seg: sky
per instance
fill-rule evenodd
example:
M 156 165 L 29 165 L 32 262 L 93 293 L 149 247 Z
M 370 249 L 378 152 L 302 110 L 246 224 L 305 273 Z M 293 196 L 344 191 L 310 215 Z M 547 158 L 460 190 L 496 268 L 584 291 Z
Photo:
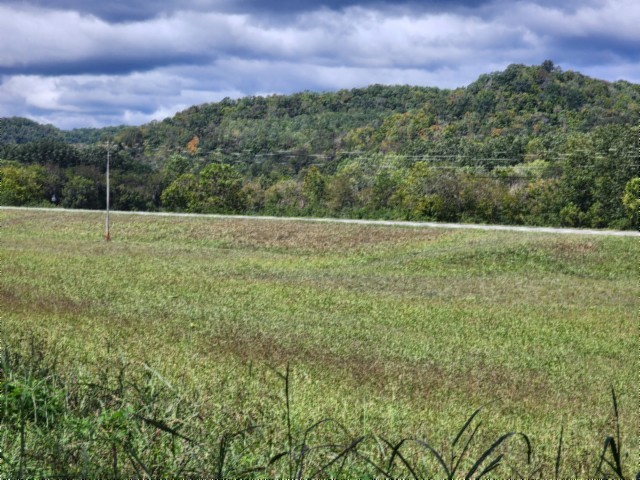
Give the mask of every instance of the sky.
M 189 106 L 250 95 L 286 94 L 303 91 L 333 91 L 376 84 L 401 84 L 454 88 L 468 85 L 481 74 L 502 70 L 512 63 L 535 65 L 549 59 L 564 70 L 573 70 L 608 81 L 625 80 L 640 84 L 640 3 L 636 0 L 569 0 L 562 2 L 547 0 L 436 0 L 430 1 L 340 0 L 18 0 L 0 0 L 0 117 L 21 116 L 65 129 L 114 125 L 139 125 L 171 116 Z

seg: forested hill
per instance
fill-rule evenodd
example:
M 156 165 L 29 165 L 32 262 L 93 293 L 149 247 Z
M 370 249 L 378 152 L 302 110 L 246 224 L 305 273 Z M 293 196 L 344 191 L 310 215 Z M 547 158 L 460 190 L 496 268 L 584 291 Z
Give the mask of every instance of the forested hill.
M 572 71 L 563 72 L 549 61 L 540 66 L 511 65 L 505 71 L 483 75 L 468 87 L 451 90 L 423 87 L 373 85 L 366 88 L 326 93 L 305 92 L 286 96 L 251 97 L 195 106 L 161 122 L 155 122 L 139 127 L 116 127 L 63 131 L 22 118 L 0 118 L 0 144 L 23 143 L 45 139 L 61 140 L 72 143 L 92 143 L 110 136 L 129 146 L 143 146 L 150 155 L 155 150 L 187 150 L 191 140 L 198 136 L 198 148 L 202 151 L 269 153 L 280 151 L 328 153 L 351 148 L 368 151 L 404 153 L 429 153 L 443 135 L 469 139 L 523 136 L 538 137 L 560 130 L 586 132 L 599 125 L 635 123 L 640 116 L 640 86 L 623 81 L 611 83 L 591 78 Z
M 17 117 L 0 118 L 0 145 L 13 144 L 24 144 L 44 140 L 66 142 L 64 143 L 85 144 L 98 142 L 107 138 L 112 137 L 126 128 L 125 126 L 121 126 L 100 128 L 81 128 L 70 130 L 61 130 L 51 125 L 43 125 L 29 119 Z
M 492 156 L 499 151 L 513 157 L 527 153 L 527 143 L 534 138 L 544 137 L 548 144 L 557 133 L 587 132 L 600 125 L 636 123 L 640 109 L 640 86 L 624 82 L 610 83 L 590 78 L 574 72 L 563 72 L 550 63 L 529 67 L 513 65 L 504 71 L 482 76 L 468 87 L 454 90 L 401 86 L 379 86 L 321 94 L 303 93 L 288 96 L 250 97 L 194 107 L 160 123 L 148 125 L 128 134 L 127 140 L 142 141 L 150 148 L 187 148 L 190 141 L 197 137 L 201 151 L 268 153 L 279 151 L 329 154 L 341 151 L 357 151 L 411 154 L 444 153 L 456 155 L 474 154 L 479 147 L 483 156 Z
M 192 107 L 173 117 L 138 127 L 62 131 L 21 119 L 0 119 L 0 158 L 16 161 L 10 168 L 40 165 L 55 182 L 45 188 L 45 197 L 53 191 L 65 206 L 99 207 L 104 193 L 101 177 L 104 160 L 103 140 L 112 139 L 117 189 L 113 196 L 116 207 L 127 209 L 160 209 L 303 215 L 327 215 L 525 223 L 628 228 L 635 223 L 633 198 L 639 185 L 637 163 L 638 120 L 640 116 L 640 85 L 621 81 L 610 83 L 560 69 L 548 61 L 538 66 L 511 65 L 504 71 L 483 75 L 467 87 L 453 90 L 405 86 L 374 86 L 331 93 L 303 93 L 229 100 Z M 8 197 L 0 191 L 0 203 L 28 201 Z
M 24 118 L 12 117 L 10 118 L 0 118 L 0 144 L 22 144 L 45 139 L 63 140 L 62 132 L 51 125 L 42 125 L 34 121 Z

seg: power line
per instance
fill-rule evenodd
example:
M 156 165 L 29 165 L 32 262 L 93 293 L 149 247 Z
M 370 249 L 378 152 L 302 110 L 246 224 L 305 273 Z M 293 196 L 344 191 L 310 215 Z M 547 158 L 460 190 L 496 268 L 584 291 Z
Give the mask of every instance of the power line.
M 472 160 L 485 163 L 496 162 L 504 162 L 521 163 L 528 158 L 552 161 L 560 161 L 569 159 L 577 155 L 588 155 L 594 158 L 605 159 L 607 155 L 580 150 L 575 152 L 565 153 L 553 153 L 546 151 L 535 153 L 527 153 L 514 157 L 505 157 L 501 156 L 483 157 L 472 154 L 416 154 L 380 153 L 374 158 L 406 159 L 412 159 L 425 161 L 434 160 Z M 303 158 L 310 157 L 321 159 L 336 159 L 343 156 L 364 155 L 363 160 L 369 160 L 375 157 L 360 151 L 337 151 L 331 154 L 312 153 L 283 150 L 272 152 L 261 152 L 252 154 L 248 151 L 240 152 L 224 152 L 217 150 L 201 152 L 205 155 L 216 154 L 236 156 L 245 155 L 254 159 L 265 157 Z M 616 153 L 615 158 L 638 158 L 638 153 L 631 151 Z

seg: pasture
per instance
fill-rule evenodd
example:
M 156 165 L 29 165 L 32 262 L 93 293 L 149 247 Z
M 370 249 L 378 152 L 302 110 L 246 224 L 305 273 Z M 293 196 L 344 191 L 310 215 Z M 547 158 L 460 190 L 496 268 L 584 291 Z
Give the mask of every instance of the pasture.
M 260 425 L 254 436 L 237 440 L 246 447 L 256 437 L 259 444 L 247 455 L 236 443 L 230 447 L 229 459 L 249 468 L 269 458 L 287 438 L 284 389 L 281 375 L 290 364 L 290 422 L 295 436 L 314 422 L 329 417 L 345 427 L 340 436 L 373 434 L 395 439 L 419 437 L 447 453 L 453 437 L 475 409 L 484 406 L 478 417 L 483 423 L 471 448 L 484 448 L 506 431 L 526 432 L 533 445 L 533 463 L 552 476 L 561 426 L 564 432 L 561 471 L 568 476 L 592 475 L 605 437 L 613 432 L 611 385 L 618 396 L 623 459 L 630 473 L 637 452 L 638 308 L 638 267 L 640 259 L 637 238 L 413 228 L 253 220 L 112 215 L 112 243 L 102 241 L 103 213 L 4 211 L 0 212 L 0 301 L 3 343 L 20 352 L 36 341 L 56 359 L 58 369 L 90 380 L 126 364 L 131 372 L 152 372 L 185 401 L 197 402 L 203 425 L 219 433 Z M 524 465 L 523 449 L 516 439 L 509 446 L 515 468 Z M 319 443 L 335 434 L 328 423 L 315 433 Z M 505 463 L 499 475 L 514 474 Z M 3 437 L 5 451 L 15 443 Z

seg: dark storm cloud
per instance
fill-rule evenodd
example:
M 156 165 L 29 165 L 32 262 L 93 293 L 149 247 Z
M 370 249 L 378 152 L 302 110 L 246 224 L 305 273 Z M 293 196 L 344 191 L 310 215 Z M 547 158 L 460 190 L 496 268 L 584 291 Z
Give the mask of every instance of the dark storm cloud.
M 273 0 L 269 1 L 253 0 L 185 0 L 177 2 L 172 0 L 147 0 L 143 1 L 125 0 L 97 1 L 75 0 L 32 0 L 30 4 L 43 8 L 75 11 L 96 16 L 110 22 L 124 22 L 145 20 L 165 14 L 170 14 L 180 11 L 213 11 L 250 14 L 257 13 L 269 16 L 297 14 L 322 9 L 341 10 L 355 6 L 380 9 L 401 7 L 422 10 L 449 10 L 453 8 L 476 8 L 490 2 L 486 0 L 436 0 L 426 1 L 404 0 L 396 1 L 374 0 L 326 0 L 322 1 L 308 0 Z M 6 4 L 19 4 L 23 2 L 2 1 Z
M 42 8 L 72 11 L 94 16 L 114 23 L 143 21 L 163 15 L 170 15 L 179 11 L 240 13 L 260 16 L 267 19 L 283 16 L 287 17 L 303 13 L 325 9 L 339 11 L 358 6 L 364 8 L 380 10 L 408 10 L 414 12 L 445 12 L 468 10 L 481 11 L 483 7 L 499 4 L 502 9 L 509 9 L 515 3 L 508 0 L 446 0 L 282 0 L 184 0 L 177 2 L 173 0 L 113 0 L 109 1 L 83 0 L 32 0 L 26 3 Z M 536 4 L 568 11 L 572 11 L 590 4 L 597 4 L 601 0 L 569 0 L 559 3 L 555 0 L 535 0 Z M 5 0 L 0 3 L 10 5 L 25 5 L 24 1 Z
M 214 10 L 222 2 L 210 1 L 177 2 L 169 0 L 148 0 L 144 1 L 112 0 L 101 1 L 83 0 L 33 0 L 28 3 L 34 6 L 47 9 L 73 11 L 88 15 L 92 15 L 110 22 L 124 22 L 148 20 L 162 14 L 169 14 L 179 9 L 194 10 Z M 10 5 L 24 5 L 25 2 L 4 1 L 0 3 Z
M 85 74 L 106 75 L 118 75 L 127 74 L 137 71 L 146 71 L 161 67 L 167 67 L 177 65 L 187 65 L 202 62 L 203 56 L 194 54 L 189 56 L 173 54 L 166 56 L 136 56 L 129 58 L 114 56 L 110 57 L 106 56 L 96 59 L 91 58 L 77 61 L 45 62 L 27 65 L 0 66 L 0 85 L 3 76 L 14 75 L 31 75 L 54 76 Z
M 426 1 L 410 0 L 325 0 L 321 1 L 313 0 L 184 0 L 180 1 L 168 0 L 113 0 L 109 1 L 81 0 L 30 0 L 29 4 L 42 8 L 73 11 L 94 16 L 110 22 L 120 22 L 143 21 L 163 15 L 170 15 L 178 11 L 217 12 L 256 14 L 268 17 L 296 15 L 305 12 L 327 9 L 339 11 L 354 6 L 384 10 L 404 9 L 416 12 L 428 12 L 451 11 L 466 9 L 476 9 L 496 3 L 491 0 L 430 0 Z M 539 0 L 535 3 L 570 10 L 598 0 L 572 0 L 557 4 L 556 0 Z M 3 0 L 0 4 L 17 5 L 26 3 L 10 0 Z M 509 8 L 509 1 L 503 0 L 500 8 Z

